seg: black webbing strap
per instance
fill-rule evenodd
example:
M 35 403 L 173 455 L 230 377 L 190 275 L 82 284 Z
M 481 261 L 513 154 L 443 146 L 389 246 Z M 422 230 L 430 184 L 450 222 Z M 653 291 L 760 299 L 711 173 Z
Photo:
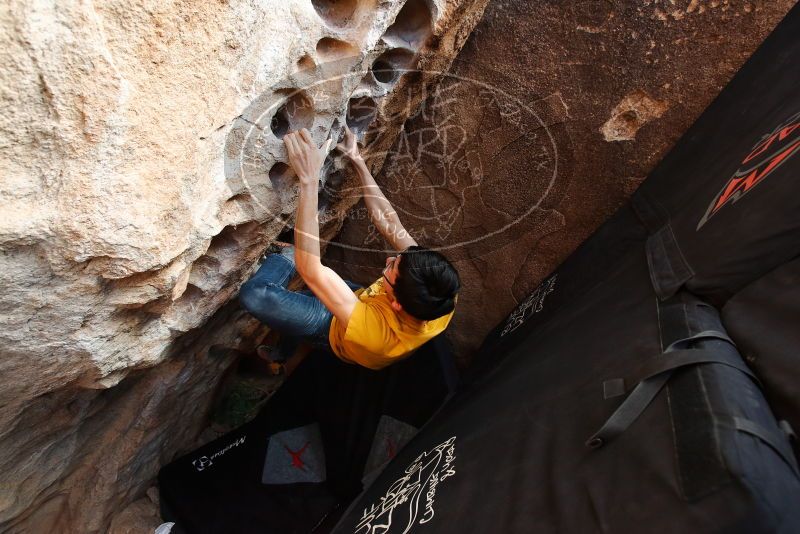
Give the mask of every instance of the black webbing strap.
M 735 354 L 722 351 L 712 351 L 701 349 L 690 349 L 668 352 L 647 361 L 631 379 L 615 379 L 604 382 L 604 393 L 607 398 L 625 394 L 628 385 L 636 384 L 633 390 L 599 430 L 587 440 L 586 446 L 597 449 L 626 430 L 641 414 L 664 386 L 676 369 L 688 366 L 712 363 L 727 365 L 741 371 L 754 379 L 754 375 Z
M 639 189 L 631 199 L 631 205 L 637 216 L 649 233 L 645 246 L 645 250 L 652 284 L 656 294 L 660 300 L 665 300 L 675 295 L 685 282 L 692 278 L 694 273 L 683 254 L 677 239 L 671 227 L 669 212 Z
M 587 440 L 586 445 L 591 448 L 596 449 L 601 447 L 610 440 L 624 432 L 639 416 L 647 407 L 670 378 L 672 371 L 668 371 L 639 383 L 625 400 L 609 418 L 601 428 Z
M 695 342 L 714 339 L 724 340 L 734 346 L 737 344 L 725 333 L 714 330 L 705 330 L 689 336 L 679 339 L 668 346 L 665 352 L 668 352 L 672 350 L 676 350 L 678 345 L 685 345 L 691 342 Z
M 713 363 L 727 365 L 737 369 L 746 374 L 758 384 L 757 378 L 741 359 L 738 355 L 719 350 L 691 349 L 673 351 L 648 359 L 632 376 L 625 379 L 620 378 L 608 380 L 603 383 L 605 398 L 611 398 L 622 395 L 632 388 L 633 386 L 664 372 L 689 365 Z
M 790 444 L 786 436 L 775 433 L 748 419 L 735 416 L 725 416 L 717 418 L 719 425 L 749 434 L 757 438 L 765 443 L 777 453 L 792 470 L 796 476 L 800 477 L 800 473 Z
M 659 299 L 664 300 L 675 295 L 682 286 L 695 275 L 693 271 L 684 257 L 670 224 L 668 223 L 647 238 L 645 247 L 651 281 L 655 292 Z

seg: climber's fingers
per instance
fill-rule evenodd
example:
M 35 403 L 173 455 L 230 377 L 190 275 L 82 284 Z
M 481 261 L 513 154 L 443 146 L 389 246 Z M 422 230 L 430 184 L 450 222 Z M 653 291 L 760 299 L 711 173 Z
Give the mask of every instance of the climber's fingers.
M 293 144 L 293 148 L 298 155 L 303 157 L 308 158 L 309 154 L 310 147 L 306 144 L 304 140 L 299 133 L 295 133 L 292 140 Z
M 307 156 L 301 142 L 296 133 L 286 134 L 284 138 L 290 163 L 296 172 L 299 172 L 299 168 L 303 166 L 303 162 Z
M 298 152 L 294 144 L 294 137 L 292 133 L 289 133 L 283 137 L 285 148 L 286 146 L 287 153 L 290 159 L 295 158 Z
M 300 137 L 306 142 L 314 147 L 315 145 L 311 136 L 307 129 L 303 128 L 299 131 L 299 133 Z
M 289 133 L 283 137 L 283 142 L 287 152 L 287 154 L 291 159 L 292 153 L 291 138 L 291 134 Z
M 310 147 L 316 147 L 316 146 L 309 132 L 305 127 L 299 131 L 297 135 L 302 139 L 297 141 L 304 141 Z M 327 139 L 319 148 L 326 153 L 329 150 L 332 139 Z
M 299 157 L 307 157 L 307 146 L 305 146 L 305 143 L 298 133 L 294 133 L 292 140 L 293 145 L 293 149 Z
M 352 132 L 346 124 L 344 130 L 345 135 L 343 137 L 342 141 L 337 144 L 336 148 L 346 153 L 352 149 L 355 145 L 355 140 L 354 136 Z

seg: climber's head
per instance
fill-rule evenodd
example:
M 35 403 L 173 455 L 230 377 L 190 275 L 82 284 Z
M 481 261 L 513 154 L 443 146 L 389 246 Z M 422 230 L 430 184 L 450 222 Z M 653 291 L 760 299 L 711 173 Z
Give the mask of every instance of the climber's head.
M 384 276 L 387 294 L 392 298 L 392 306 L 398 311 L 402 309 L 417 319 L 432 320 L 447 314 L 453 310 L 457 293 L 460 288 L 460 281 L 457 271 L 441 253 L 416 245 L 410 247 L 395 257 L 387 258 Z

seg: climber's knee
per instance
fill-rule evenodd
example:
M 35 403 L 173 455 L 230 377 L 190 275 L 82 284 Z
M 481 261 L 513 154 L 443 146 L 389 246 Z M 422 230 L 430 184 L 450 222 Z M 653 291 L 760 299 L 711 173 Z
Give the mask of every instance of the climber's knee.
M 273 322 L 274 315 L 281 312 L 282 307 L 280 304 L 282 293 L 287 292 L 285 288 L 273 283 L 260 283 L 252 280 L 245 283 L 241 288 L 239 296 L 240 305 L 246 310 L 263 322 L 269 324 Z

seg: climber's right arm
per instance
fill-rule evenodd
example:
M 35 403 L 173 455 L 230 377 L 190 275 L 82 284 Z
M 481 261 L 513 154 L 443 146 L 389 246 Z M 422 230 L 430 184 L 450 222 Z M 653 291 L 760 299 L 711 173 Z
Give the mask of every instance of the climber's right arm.
M 343 279 L 331 269 L 322 264 L 319 237 L 318 206 L 318 187 L 320 170 L 326 155 L 330 140 L 325 143 L 322 148 L 318 148 L 306 128 L 297 133 L 292 132 L 285 135 L 284 140 L 290 163 L 299 180 L 299 197 L 295 225 L 295 265 L 298 272 L 308 287 L 323 304 L 343 325 L 347 325 L 357 302 L 356 296 Z
M 344 142 L 337 146 L 352 163 L 361 183 L 364 198 L 371 220 L 378 230 L 396 251 L 402 251 L 413 245 L 417 245 L 416 241 L 407 231 L 402 224 L 396 212 L 375 181 L 358 150 L 354 134 L 346 127 Z

